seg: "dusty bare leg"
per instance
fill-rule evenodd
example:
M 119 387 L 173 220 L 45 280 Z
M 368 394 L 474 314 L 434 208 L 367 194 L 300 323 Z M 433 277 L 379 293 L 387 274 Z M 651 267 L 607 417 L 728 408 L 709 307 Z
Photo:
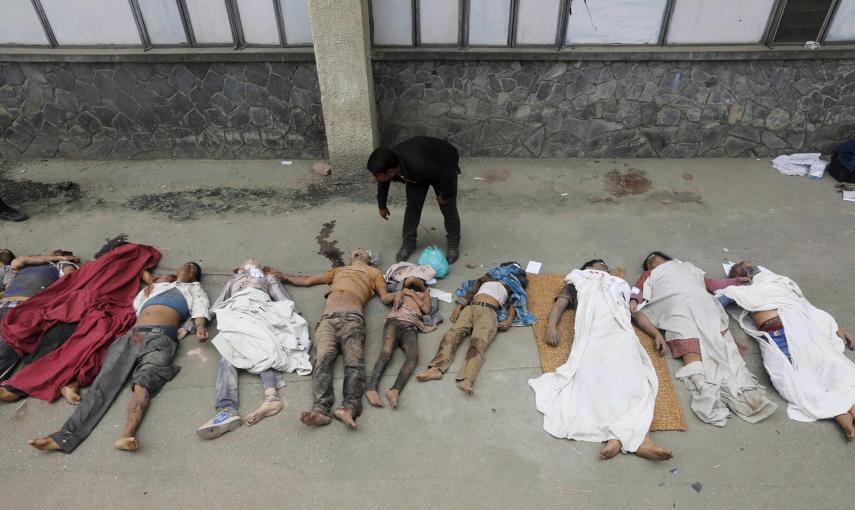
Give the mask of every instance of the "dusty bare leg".
M 422 372 L 416 375 L 416 379 L 421 382 L 423 382 L 442 379 L 443 375 L 442 371 L 435 367 L 430 367 Z
M 265 391 L 265 401 L 257 410 L 244 417 L 243 421 L 247 426 L 251 426 L 257 423 L 267 417 L 271 417 L 277 414 L 282 410 L 284 406 L 283 402 L 279 399 L 277 389 L 273 388 L 267 388 Z
M 79 383 L 75 381 L 61 388 L 60 393 L 70 405 L 79 405 L 81 398 L 78 392 L 79 388 Z
M 400 393 L 399 390 L 393 388 L 386 391 L 385 395 L 393 409 L 396 409 L 398 405 L 398 401 Z
M 14 402 L 19 401 L 20 397 L 4 388 L 4 387 L 0 386 L 0 401 L 9 402 Z
M 44 451 L 57 451 L 61 449 L 60 447 L 51 437 L 47 436 L 42 438 L 37 439 L 28 441 L 29 445 L 39 450 Z
M 375 407 L 383 407 L 383 404 L 379 394 L 376 389 L 368 389 L 365 391 L 365 395 L 370 404 Z
M 355 418 L 354 418 L 350 409 L 341 407 L 335 410 L 334 413 L 335 418 L 343 423 L 350 428 L 354 430 L 357 428 L 357 423 Z
M 701 355 L 697 353 L 687 353 L 683 355 L 682 360 L 684 366 L 697 361 L 702 361 Z
M 855 405 L 853 405 L 853 407 L 849 410 L 849 414 L 855 419 Z
M 616 439 L 611 439 L 607 441 L 605 446 L 601 449 L 600 454 L 601 459 L 606 460 L 610 459 L 616 456 L 621 450 L 622 445 L 620 441 Z
M 322 426 L 327 425 L 332 422 L 332 418 L 324 414 L 319 411 L 314 410 L 312 411 L 307 411 L 302 413 L 300 418 L 301 422 L 307 426 Z
M 653 441 L 648 432 L 639 448 L 635 453 L 639 456 L 649 460 L 662 461 L 672 458 L 672 454 L 671 450 L 666 449 L 653 442 Z
M 841 428 L 849 441 L 855 439 L 855 418 L 849 413 L 843 413 L 843 414 L 836 416 L 835 420 Z
M 114 444 L 117 449 L 129 451 L 137 451 L 142 445 L 135 439 L 135 434 L 147 410 L 150 403 L 150 396 L 148 390 L 139 385 L 135 385 L 133 389 L 133 393 L 128 405 L 128 413 L 126 425 L 122 437 Z

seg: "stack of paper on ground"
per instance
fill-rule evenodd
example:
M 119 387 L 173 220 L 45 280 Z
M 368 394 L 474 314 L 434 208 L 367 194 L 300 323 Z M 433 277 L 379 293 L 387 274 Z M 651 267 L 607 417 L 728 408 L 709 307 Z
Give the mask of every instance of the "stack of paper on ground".
M 829 162 L 820 159 L 821 153 L 798 153 L 796 154 L 779 156 L 772 160 L 772 164 L 781 174 L 803 176 L 807 175 L 813 178 L 821 178 Z

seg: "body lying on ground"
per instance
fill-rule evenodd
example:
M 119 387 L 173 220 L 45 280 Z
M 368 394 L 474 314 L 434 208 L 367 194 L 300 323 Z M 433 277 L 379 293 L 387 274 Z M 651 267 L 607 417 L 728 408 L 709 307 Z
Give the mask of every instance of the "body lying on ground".
M 794 420 L 807 422 L 834 418 L 850 441 L 855 437 L 855 365 L 844 353 L 845 343 L 855 349 L 855 338 L 840 327 L 830 314 L 813 306 L 805 297 L 798 285 L 789 278 L 758 267 L 747 260 L 732 266 L 730 276 L 751 279 L 750 285 L 731 286 L 719 291 L 718 295 L 725 305 L 735 302 L 739 309 L 736 318 L 741 327 L 758 342 L 765 367 L 775 388 L 788 403 L 788 416 Z
M 216 388 L 215 416 L 195 432 L 204 439 L 213 439 L 239 427 L 242 423 L 251 426 L 280 412 L 284 406 L 277 391 L 285 384 L 281 376 L 283 372 L 307 375 L 312 369 L 308 352 L 311 344 L 306 320 L 297 313 L 294 303 L 280 281 L 271 274 L 265 273 L 256 259 L 248 259 L 225 284 L 210 310 L 211 315 L 216 317 L 218 334 L 211 341 L 220 353 Z M 238 369 L 260 375 L 264 393 L 264 402 L 257 410 L 241 418 L 237 412 L 239 404 Z
M 673 357 L 682 359 L 684 366 L 674 375 L 684 383 L 691 396 L 691 408 L 700 420 L 716 426 L 725 426 L 731 413 L 750 423 L 756 423 L 770 416 L 778 406 L 767 398 L 765 390 L 747 367 L 728 328 L 729 320 L 725 311 L 710 291 L 729 285 L 738 284 L 741 280 L 714 280 L 705 278 L 703 271 L 690 263 L 676 260 L 660 252 L 653 252 L 645 260 L 643 266 L 644 272 L 636 285 L 636 292 L 632 297 L 631 310 L 643 309 L 645 314 L 658 329 L 663 330 Z
M 649 435 L 659 383 L 653 364 L 635 332 L 629 308 L 630 287 L 625 281 L 609 274 L 608 266 L 601 260 L 592 260 L 566 276 L 567 285 L 558 296 L 550 316 L 548 344 L 558 345 L 557 323 L 566 308 L 576 308 L 573 344 L 567 362 L 553 372 L 528 381 L 535 392 L 537 410 L 544 414 L 543 426 L 548 433 L 559 438 L 606 443 L 599 453 L 603 459 L 609 459 L 621 452 L 634 453 L 651 460 L 665 460 L 671 458 L 671 451 L 655 444 Z M 634 318 L 641 329 L 653 337 L 660 355 L 664 348 L 664 340 L 658 330 L 647 320 L 641 311 Z
M 58 432 L 46 437 L 30 441 L 30 445 L 40 450 L 70 453 L 85 440 L 108 410 L 126 382 L 130 377 L 132 395 L 129 401 L 127 420 L 121 436 L 114 446 L 119 450 L 134 451 L 141 447 L 135 435 L 153 397 L 181 370 L 172 363 L 178 347 L 178 328 L 189 318 L 194 320 L 198 340 L 203 343 L 209 337 L 206 328 L 209 304 L 207 296 L 199 283 L 202 275 L 201 267 L 192 261 L 180 266 L 175 276 L 155 277 L 146 272 L 143 278 L 149 285 L 138 293 L 133 303 L 138 317 L 132 329 L 114 341 L 110 346 L 101 371 L 75 411 Z
M 326 305 L 315 331 L 312 383 L 312 390 L 314 402 L 312 410 L 301 413 L 301 421 L 308 426 L 322 426 L 330 423 L 333 416 L 352 429 L 357 428 L 357 418 L 361 415 L 365 380 L 364 363 L 365 324 L 363 314 L 364 304 L 377 293 L 384 304 L 391 305 L 397 294 L 387 292 L 385 281 L 381 272 L 373 266 L 371 253 L 361 247 L 353 251 L 348 265 L 310 276 L 295 276 L 273 271 L 277 278 L 284 283 L 299 286 L 330 285 L 326 297 Z M 339 353 L 343 354 L 345 371 L 341 406 L 333 412 L 332 407 L 335 401 L 333 386 L 333 368 Z
M 462 368 L 458 373 L 456 378 L 458 389 L 469 395 L 474 395 L 474 383 L 483 364 L 486 352 L 498 331 L 506 331 L 513 325 L 520 302 L 525 303 L 527 282 L 525 273 L 517 262 L 506 262 L 486 274 L 475 282 L 465 282 L 463 287 L 458 290 L 458 301 L 450 319 L 454 324 L 443 337 L 436 354 L 426 370 L 417 375 L 417 379 L 422 382 L 441 379 L 451 366 L 458 348 L 468 335 L 471 342 Z M 528 313 L 527 307 L 523 305 L 524 313 Z

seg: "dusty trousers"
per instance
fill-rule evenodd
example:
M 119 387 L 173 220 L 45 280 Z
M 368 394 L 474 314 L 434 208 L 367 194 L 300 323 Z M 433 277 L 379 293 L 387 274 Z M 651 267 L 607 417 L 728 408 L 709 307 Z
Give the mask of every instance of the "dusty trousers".
M 436 368 L 445 373 L 452 363 L 457 349 L 466 337 L 470 335 L 470 345 L 467 351 L 464 365 L 458 374 L 456 380 L 469 379 L 474 382 L 483 364 L 485 353 L 496 334 L 498 324 L 497 313 L 493 308 L 472 304 L 462 310 L 457 320 L 451 328 L 443 337 L 436 355 L 430 363 L 429 367 Z
M 330 417 L 335 397 L 333 386 L 333 368 L 340 353 L 344 355 L 344 374 L 342 407 L 350 410 L 354 418 L 358 417 L 362 410 L 362 399 L 365 384 L 364 359 L 365 325 L 362 313 L 354 311 L 323 314 L 317 326 L 313 347 L 314 351 L 313 361 L 312 390 L 314 401 L 313 409 Z

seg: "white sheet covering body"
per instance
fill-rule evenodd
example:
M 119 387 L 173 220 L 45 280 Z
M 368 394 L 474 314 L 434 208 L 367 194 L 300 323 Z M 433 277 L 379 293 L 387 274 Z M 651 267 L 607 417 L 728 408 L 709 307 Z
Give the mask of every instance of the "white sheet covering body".
M 692 409 L 702 421 L 719 426 L 724 426 L 730 413 L 727 408 L 749 423 L 756 423 L 772 414 L 777 406 L 766 397 L 764 389 L 746 366 L 728 329 L 729 317 L 718 301 L 706 289 L 703 271 L 690 263 L 673 260 L 661 264 L 652 270 L 642 289 L 645 304 L 642 310 L 657 328 L 665 331 L 666 340 L 699 338 L 702 362 L 687 364 L 674 375 L 683 382 L 692 395 Z
M 543 428 L 554 437 L 595 442 L 617 439 L 621 442 L 624 453 L 637 451 L 649 430 L 652 421 L 655 401 L 658 390 L 658 380 L 652 363 L 634 331 L 628 306 L 630 287 L 624 280 L 596 270 L 572 271 L 565 280 L 576 286 L 578 299 L 575 322 L 575 337 L 568 361 L 553 373 L 547 373 L 536 379 L 529 380 L 529 385 L 534 389 L 537 409 L 544 414 Z
M 247 288 L 235 294 L 210 310 L 216 314 L 218 332 L 212 342 L 222 356 L 235 367 L 254 373 L 260 373 L 270 368 L 284 372 L 295 372 L 301 375 L 309 374 L 312 369 L 308 353 L 310 341 L 307 321 L 295 311 L 295 303 L 290 300 L 273 301 L 267 293 L 253 288 Z
M 796 283 L 790 279 L 767 270 L 762 270 L 752 280 L 750 285 L 728 287 L 718 292 L 734 300 L 741 309 L 737 311 L 737 320 L 746 333 L 757 339 L 765 367 L 776 389 L 788 403 L 788 415 L 791 419 L 806 422 L 830 418 L 848 412 L 855 403 L 855 364 L 844 355 L 845 344 L 837 334 L 838 325 L 832 316 L 810 304 Z M 758 330 L 751 319 L 750 312 L 777 310 L 782 323 L 792 361 L 792 364 L 767 333 Z

